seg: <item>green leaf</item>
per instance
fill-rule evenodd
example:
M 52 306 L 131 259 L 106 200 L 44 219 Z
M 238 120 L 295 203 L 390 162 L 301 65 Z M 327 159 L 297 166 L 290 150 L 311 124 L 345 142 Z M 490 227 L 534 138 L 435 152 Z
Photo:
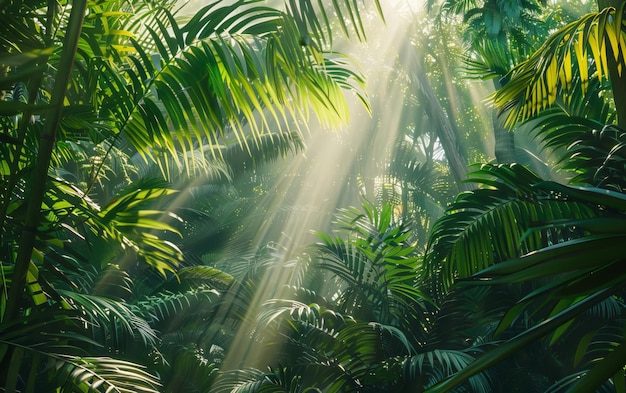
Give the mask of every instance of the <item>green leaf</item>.
M 435 393 L 448 391 L 459 384 L 465 381 L 472 376 L 477 374 L 513 355 L 521 349 L 533 342 L 540 339 L 585 310 L 609 296 L 618 289 L 614 287 L 609 289 L 598 292 L 582 300 L 575 305 L 553 316 L 538 324 L 482 355 L 469 365 L 449 378 L 426 390 L 425 393 Z

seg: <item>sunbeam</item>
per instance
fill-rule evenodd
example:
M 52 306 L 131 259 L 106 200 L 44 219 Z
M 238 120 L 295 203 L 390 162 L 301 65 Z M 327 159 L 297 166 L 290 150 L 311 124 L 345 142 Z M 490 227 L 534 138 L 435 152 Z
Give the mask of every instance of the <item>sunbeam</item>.
M 49 1 L 3 1 L 0 13 L 0 382 L 1 392 L 144 392 L 254 393 L 259 392 L 359 393 L 468 391 L 482 393 L 509 391 L 624 391 L 626 257 L 623 250 L 626 174 L 626 4 L 624 0 L 99 0 Z
M 413 94 L 410 75 L 412 56 L 410 52 L 429 49 L 414 43 L 421 38 L 416 20 L 420 21 L 424 29 L 430 28 L 424 5 L 417 2 L 398 1 L 384 4 L 385 25 L 374 15 L 366 16 L 370 36 L 367 43 L 340 44 L 338 50 L 347 54 L 357 61 L 367 79 L 367 92 L 371 103 L 372 113 L 368 113 L 356 99 L 351 100 L 349 124 L 333 133 L 309 123 L 310 132 L 306 137 L 306 151 L 274 166 L 280 168 L 277 180 L 259 203 L 255 214 L 263 214 L 264 218 L 256 233 L 253 244 L 258 248 L 269 242 L 276 242 L 288 252 L 265 272 L 247 310 L 246 324 L 241 325 L 222 365 L 223 370 L 233 370 L 248 366 L 260 367 L 276 363 L 275 354 L 263 352 L 263 345 L 250 340 L 255 320 L 267 301 L 289 296 L 285 288 L 296 283 L 297 277 L 293 266 L 288 267 L 294 260 L 301 247 L 317 240 L 312 234 L 312 230 L 329 231 L 333 215 L 338 208 L 359 205 L 359 196 L 376 199 L 381 196 L 381 185 L 389 179 L 388 174 L 396 145 L 409 130 L 402 128 L 409 124 L 420 128 L 420 117 L 429 115 L 407 104 Z M 452 70 L 443 70 L 444 84 L 450 96 L 450 111 L 464 111 L 454 95 Z M 485 95 L 470 89 L 476 108 L 481 106 Z M 431 130 L 417 130 L 421 135 Z M 437 159 L 443 159 L 443 154 L 437 154 Z

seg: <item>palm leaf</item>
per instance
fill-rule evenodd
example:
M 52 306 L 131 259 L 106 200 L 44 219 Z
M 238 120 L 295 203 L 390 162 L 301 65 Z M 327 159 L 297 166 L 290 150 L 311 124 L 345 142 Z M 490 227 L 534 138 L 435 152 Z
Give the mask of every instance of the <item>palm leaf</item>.
M 624 144 L 626 137 L 624 131 L 614 126 L 601 124 L 595 121 L 583 118 L 572 118 L 560 116 L 556 114 L 541 120 L 541 130 L 537 133 L 549 146 L 562 147 L 565 143 L 569 143 L 566 148 L 559 151 L 561 166 L 566 170 L 574 174 L 570 183 L 598 187 L 621 191 L 626 187 L 623 171 L 626 154 Z M 562 122 L 564 119 L 567 123 Z
M 433 392 L 446 390 L 478 372 L 486 369 L 517 352 L 530 343 L 550 335 L 551 345 L 565 336 L 575 325 L 572 321 L 586 312 L 602 305 L 623 288 L 626 282 L 626 272 L 623 268 L 623 254 L 620 245 L 624 238 L 624 197 L 621 193 L 601 189 L 564 186 L 549 182 L 535 184 L 538 190 L 550 190 L 551 194 L 559 193 L 559 198 L 567 197 L 571 202 L 579 201 L 590 202 L 603 206 L 595 215 L 586 219 L 567 219 L 555 220 L 553 216 L 545 225 L 528 232 L 532 233 L 555 229 L 558 225 L 568 229 L 576 226 L 582 230 L 571 239 L 563 238 L 520 257 L 498 263 L 475 274 L 469 279 L 459 282 L 458 285 L 507 284 L 530 282 L 536 283 L 535 289 L 523 298 L 504 315 L 496 332 L 500 333 L 517 320 L 524 310 L 541 321 L 478 359 L 461 372 L 433 388 Z M 605 361 L 590 371 L 589 377 L 580 389 L 596 388 L 623 366 L 621 345 L 617 350 L 605 353 Z M 586 334 L 578 345 L 584 347 Z M 601 370 L 612 370 L 609 376 Z M 601 256 L 596 252 L 602 250 Z
M 72 184 L 55 178 L 53 185 L 45 200 L 45 208 L 58 220 L 70 217 L 89 226 L 89 231 L 81 235 L 83 240 L 87 239 L 94 242 L 113 241 L 124 249 L 134 252 L 162 274 L 174 270 L 174 266 L 182 259 L 182 253 L 174 243 L 153 234 L 158 231 L 177 234 L 178 230 L 163 219 L 178 220 L 174 214 L 159 210 L 142 208 L 161 198 L 174 194 L 174 190 L 163 188 L 166 183 L 157 179 L 145 179 L 123 189 L 117 195 L 108 205 L 101 209 L 80 190 Z
M 468 351 L 450 350 L 440 350 L 436 349 L 431 351 L 411 356 L 404 360 L 403 365 L 403 383 L 410 386 L 421 381 L 427 381 L 423 387 L 427 388 L 433 385 L 437 382 L 464 369 L 475 360 L 475 356 Z M 484 374 L 479 374 L 467 380 L 471 392 L 487 392 L 491 391 L 491 384 L 489 378 Z
M 348 240 L 344 240 L 339 236 L 332 237 L 323 233 L 316 233 L 321 241 L 315 245 L 317 255 L 313 260 L 311 266 L 324 272 L 328 272 L 335 281 L 335 287 L 326 286 L 330 298 L 334 298 L 341 310 L 348 313 L 357 319 L 394 327 L 405 333 L 408 342 L 415 347 L 424 340 L 428 316 L 427 305 L 432 302 L 417 285 L 415 278 L 421 260 L 412 241 L 412 234 L 409 224 L 395 221 L 392 204 L 386 204 L 379 208 L 364 200 L 362 209 L 351 208 L 341 210 L 337 217 L 337 224 Z
M 295 301 L 275 300 L 267 304 L 272 306 L 262 313 L 259 334 L 272 325 L 274 332 L 279 332 L 278 337 L 266 333 L 261 335 L 263 342 L 274 345 L 281 354 L 280 359 L 288 359 L 291 369 L 319 388 L 329 386 L 332 391 L 344 388 L 363 389 L 376 381 L 384 380 L 388 382 L 388 376 L 382 375 L 376 376 L 373 372 L 387 357 L 414 352 L 414 348 L 403 332 L 392 326 L 375 323 L 355 322 L 352 318 L 314 304 L 308 306 Z M 281 329 L 279 324 L 287 322 Z M 281 303 L 285 306 L 274 308 Z
M 298 132 L 285 133 L 267 133 L 258 138 L 255 144 L 252 137 L 248 137 L 246 143 L 233 143 L 225 145 L 215 146 L 210 152 L 209 160 L 223 160 L 227 165 L 230 170 L 231 174 L 236 175 L 245 171 L 253 169 L 263 164 L 274 161 L 281 157 L 285 157 L 289 153 L 297 153 L 304 150 L 305 146 L 302 137 Z
M 456 373 L 451 377 L 441 382 L 426 390 L 429 393 L 443 392 L 448 391 L 455 386 L 480 372 L 485 370 L 512 355 L 530 343 L 539 339 L 545 336 L 558 327 L 567 322 L 585 310 L 614 293 L 618 289 L 614 287 L 596 293 L 582 300 L 575 305 L 560 312 L 509 340 L 492 350 L 488 351 L 462 370 Z
M 331 7 L 326 6 L 320 1 L 305 0 L 301 1 L 289 0 L 286 4 L 288 13 L 294 18 L 301 33 L 302 41 L 305 45 L 311 42 L 321 48 L 327 45 L 332 45 L 332 32 L 331 23 L 337 22 L 346 36 L 353 34 L 360 40 L 365 40 L 366 34 L 362 19 L 362 10 L 358 2 L 347 0 L 343 1 L 333 0 Z M 375 0 L 373 3 L 379 16 L 383 17 L 382 9 L 379 1 Z M 330 17 L 333 13 L 336 17 L 331 21 Z
M 177 274 L 180 281 L 186 285 L 196 287 L 202 284 L 205 284 L 218 289 L 223 290 L 229 288 L 235 281 L 234 277 L 227 273 L 212 267 L 199 265 L 201 266 L 197 266 L 185 267 L 177 270 Z
M 150 323 L 154 325 L 160 322 L 166 321 L 171 317 L 177 314 L 182 314 L 186 311 L 199 306 L 206 307 L 209 305 L 214 305 L 221 294 L 217 290 L 205 287 L 201 287 L 183 292 L 170 292 L 166 291 L 153 296 L 148 296 L 135 303 L 139 313 Z
M 99 82 L 103 88 L 104 98 L 99 104 L 103 118 L 115 118 L 116 131 L 123 133 L 144 158 L 155 158 L 154 151 L 165 151 L 176 158 L 176 149 L 182 149 L 184 155 L 207 142 L 212 146 L 220 144 L 219 139 L 233 131 L 236 140 L 249 151 L 246 135 L 252 135 L 254 144 L 258 144 L 260 136 L 268 132 L 271 123 L 280 126 L 307 115 L 307 107 L 311 107 L 323 123 L 330 125 L 347 116 L 347 108 L 341 87 L 355 87 L 362 81 L 358 74 L 346 69 L 344 61 L 336 54 L 326 59 L 324 54 L 311 47 L 301 51 L 296 26 L 283 14 L 268 7 L 254 6 L 257 1 L 238 1 L 231 6 L 217 6 L 212 4 L 199 11 L 185 26 L 178 27 L 172 15 L 165 11 L 167 22 L 149 30 L 159 54 L 158 64 L 137 41 L 132 42 L 136 53 L 127 56 L 128 65 L 120 69 L 112 62 L 95 60 L 100 71 Z
M 426 352 L 431 350 L 444 348 L 480 350 L 481 346 L 494 341 L 493 334 L 500 320 L 517 300 L 516 291 L 506 287 L 474 286 L 473 287 L 457 285 L 452 288 L 429 317 L 430 323 L 427 327 L 427 335 L 421 350 Z
M 571 217 L 588 218 L 593 217 L 597 214 L 583 201 L 570 201 L 559 198 L 558 191 L 549 187 L 542 189 L 539 185 L 543 182 L 536 175 L 519 165 L 504 166 L 482 165 L 479 169 L 471 174 L 469 180 L 488 186 L 462 194 L 447 210 L 447 214 L 434 224 L 425 260 L 424 279 L 435 284 L 434 293 L 444 294 L 456 279 L 468 277 L 477 272 L 506 260 L 518 257 L 524 253 L 540 248 L 549 242 L 553 243 L 576 235 L 567 228 L 561 231 L 554 227 L 549 231 L 542 233 L 535 231 L 524 237 L 525 231 L 532 226 L 540 225 L 544 221 L 566 219 Z M 554 187 L 558 187 L 555 183 L 550 183 Z
M 273 371 L 266 372 L 256 369 L 248 368 L 246 369 L 227 371 L 221 375 L 216 384 L 212 387 L 212 391 L 219 393 L 234 393 L 232 392 L 243 393 L 270 392 L 286 391 L 281 386 L 272 383 L 271 377 L 277 376 Z
M 86 389 L 90 391 L 111 391 L 122 392 L 139 391 L 152 392 L 157 391 L 158 383 L 156 377 L 146 372 L 143 366 L 122 360 L 103 357 L 82 357 L 83 351 L 101 347 L 99 343 L 90 338 L 84 327 L 98 318 L 93 315 L 78 313 L 66 302 L 60 305 L 42 306 L 35 313 L 17 318 L 13 321 L 3 322 L 0 337 L 0 360 L 11 365 L 12 375 L 4 378 L 0 383 L 4 389 L 11 390 L 19 388 L 27 392 L 33 392 L 48 388 L 58 388 L 62 391 L 72 392 L 78 389 Z M 97 313 L 114 310 L 120 315 L 125 314 L 120 308 L 102 300 L 99 304 L 82 302 L 83 305 Z M 107 319 L 111 317 L 100 314 L 100 319 Z M 130 324 L 134 326 L 134 321 L 126 322 Z M 137 390 L 132 389 L 135 384 Z
M 134 342 L 141 342 L 147 349 L 155 346 L 157 339 L 157 332 L 138 314 L 136 309 L 130 305 L 100 296 L 89 295 L 71 291 L 58 290 L 59 294 L 73 307 L 83 315 L 87 324 L 92 327 L 92 337 L 99 340 L 104 345 L 109 345 L 123 351 L 125 347 L 131 349 Z
M 184 347 L 179 349 L 171 360 L 171 367 L 166 367 L 172 377 L 168 379 L 168 375 L 162 375 L 162 383 L 165 391 L 179 391 L 196 392 L 211 391 L 213 385 L 218 375 L 218 369 L 216 364 L 209 362 L 202 350 L 194 347 Z
M 519 64 L 511 72 L 511 80 L 506 86 L 495 93 L 494 98 L 495 103 L 503 112 L 508 111 L 505 123 L 510 126 L 533 116 L 555 104 L 558 98 L 567 104 L 572 101 L 571 87 L 577 86 L 584 97 L 589 87 L 590 79 L 606 80 L 610 72 L 607 65 L 608 49 L 612 50 L 615 62 L 624 67 L 624 58 L 618 55 L 626 50 L 626 42 L 622 17 L 624 10 L 623 4 L 619 10 L 609 7 L 599 12 L 587 14 L 563 27 L 549 37 L 545 44 L 526 61 Z
M 461 70 L 469 79 L 479 79 L 483 80 L 495 78 L 503 78 L 509 71 L 511 67 L 511 59 L 507 49 L 502 47 L 499 43 L 489 39 L 485 39 L 474 46 L 473 51 L 476 53 L 465 55 L 462 59 L 463 65 Z
M 282 319 L 291 319 L 295 321 L 304 322 L 319 329 L 328 329 L 329 332 L 335 328 L 350 323 L 354 323 L 354 319 L 351 316 L 342 314 L 331 309 L 326 309 L 315 303 L 309 305 L 293 300 L 287 300 L 271 299 L 264 305 L 264 309 L 258 316 L 257 321 L 258 331 L 262 332 L 267 329 L 281 323 Z
M 566 376 L 556 382 L 546 390 L 546 393 L 552 393 L 563 392 L 565 388 L 568 393 L 569 392 L 573 392 L 579 382 L 584 376 L 587 371 L 579 371 Z M 608 393 L 616 391 L 615 387 L 612 383 L 608 381 L 600 386 L 593 387 L 593 391 L 599 393 Z
M 159 383 L 156 377 L 145 371 L 143 367 L 136 364 L 116 359 L 101 357 L 81 357 L 59 356 L 55 366 L 56 378 L 59 382 L 60 392 L 89 391 L 99 391 L 126 393 L 137 392 L 149 393 L 158 392 Z

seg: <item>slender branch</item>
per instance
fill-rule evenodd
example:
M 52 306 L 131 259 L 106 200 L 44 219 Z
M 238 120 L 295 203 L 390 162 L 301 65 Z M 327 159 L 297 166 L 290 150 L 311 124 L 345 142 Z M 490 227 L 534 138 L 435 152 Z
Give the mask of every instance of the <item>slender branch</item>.
M 40 66 L 41 70 L 38 71 L 35 77 L 31 79 L 28 88 L 28 102 L 29 106 L 24 111 L 18 125 L 16 140 L 12 155 L 9 162 L 9 178 L 3 190 L 3 194 L 0 197 L 0 228 L 4 228 L 5 223 L 7 216 L 8 207 L 10 206 L 11 196 L 20 178 L 19 167 L 20 160 L 22 159 L 22 151 L 24 147 L 24 143 L 33 112 L 32 105 L 36 104 L 36 97 L 43 78 L 44 67 Z M 2 238 L 4 232 L 0 232 L 0 244 L 4 244 Z M 48 56 L 40 59 L 41 63 L 47 62 Z
M 26 283 L 26 278 L 41 216 L 41 207 L 46 190 L 46 182 L 57 130 L 61 117 L 66 92 L 82 28 L 86 7 L 86 0 L 77 0 L 73 3 L 61 54 L 59 67 L 55 79 L 50 102 L 50 108 L 46 117 L 41 137 L 36 165 L 32 174 L 30 183 L 31 187 L 27 200 L 27 207 L 26 218 L 19 242 L 19 248 L 7 301 L 4 318 L 7 320 L 14 319 L 18 314 L 20 304 Z

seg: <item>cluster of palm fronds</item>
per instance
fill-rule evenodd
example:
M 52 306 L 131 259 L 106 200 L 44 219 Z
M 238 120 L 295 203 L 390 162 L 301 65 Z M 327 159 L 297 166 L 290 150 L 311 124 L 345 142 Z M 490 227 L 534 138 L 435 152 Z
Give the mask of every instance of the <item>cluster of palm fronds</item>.
M 303 147 L 299 126 L 312 109 L 322 124 L 334 124 L 348 113 L 342 89 L 352 89 L 363 102 L 362 77 L 352 70 L 347 59 L 332 51 L 331 25 L 336 22 L 346 34 L 365 37 L 357 1 L 334 2 L 326 9 L 311 1 L 288 1 L 283 11 L 254 0 L 209 3 L 186 21 L 180 18 L 173 2 L 99 1 L 5 1 L 0 7 L 0 90 L 0 366 L 0 389 L 11 391 L 221 392 L 312 391 L 510 391 L 510 385 L 525 391 L 624 391 L 624 241 L 626 236 L 624 75 L 624 6 L 604 9 L 558 29 L 541 49 L 506 75 L 508 84 L 494 96 L 510 123 L 531 118 L 538 140 L 554 153 L 564 173 L 572 173 L 567 184 L 543 179 L 519 164 L 477 166 L 466 179 L 478 187 L 458 196 L 435 223 L 426 245 L 416 243 L 432 216 L 415 225 L 418 215 L 396 210 L 399 203 L 377 205 L 364 200 L 361 207 L 339 211 L 334 234 L 317 233 L 319 242 L 300 255 L 272 244 L 255 252 L 231 239 L 244 231 L 243 216 L 254 202 L 230 197 L 233 176 Z M 432 168 L 412 160 L 411 145 L 404 144 L 390 174 L 416 200 L 400 202 L 412 210 L 437 193 L 420 183 Z M 501 28 L 490 8 L 475 9 L 465 17 L 470 24 L 489 14 L 488 35 Z M 524 15 L 520 7 L 535 8 L 535 2 L 502 3 L 508 17 Z M 268 276 L 290 273 L 289 286 L 268 289 Z M 256 313 L 252 306 L 261 290 L 277 294 Z M 180 193 L 171 185 L 181 173 L 190 179 L 189 188 Z M 229 349 L 246 350 L 252 359 L 241 362 L 228 358 Z M 249 352 L 272 353 L 272 359 L 254 358 Z M 205 209 L 186 208 L 185 202 L 192 199 Z M 222 240 L 226 253 L 210 255 Z M 503 55 L 486 49 L 483 57 Z
M 476 166 L 467 179 L 478 187 L 459 195 L 433 227 L 424 260 L 410 243 L 406 223 L 387 220 L 392 215 L 389 205 L 379 210 L 366 203 L 363 214 L 348 210 L 340 214 L 339 226 L 346 231 L 340 238 L 322 234 L 312 264 L 325 272 L 325 285 L 311 284 L 316 290 L 288 301 L 273 301 L 261 321 L 275 327 L 285 354 L 269 372 L 255 371 L 239 375 L 242 391 L 284 390 L 359 391 L 544 391 L 555 392 L 622 391 L 624 387 L 624 287 L 626 283 L 625 256 L 622 245 L 626 235 L 626 198 L 623 193 L 626 131 L 620 126 L 626 117 L 621 87 L 624 66 L 623 44 L 626 31 L 623 6 L 589 14 L 557 31 L 540 51 L 511 71 L 509 84 L 495 95 L 496 101 L 507 113 L 510 122 L 530 119 L 538 139 L 553 155 L 568 184 L 541 178 L 520 164 L 485 164 Z M 385 257 L 390 250 L 402 256 L 402 262 Z M 409 266 L 420 279 L 403 281 L 412 274 L 405 270 Z
M 0 88 L 3 94 L 0 103 L 0 238 L 0 389 L 10 391 L 178 391 L 207 390 L 215 374 L 215 363 L 229 340 L 223 326 L 236 326 L 239 314 L 232 304 L 226 313 L 220 306 L 223 293 L 233 285 L 234 277 L 197 264 L 181 240 L 205 214 L 181 208 L 181 199 L 215 190 L 197 188 L 182 194 L 171 186 L 180 174 L 225 188 L 234 174 L 303 147 L 299 128 L 311 110 L 323 124 L 335 125 L 348 115 L 342 89 L 351 89 L 364 101 L 361 77 L 341 54 L 331 51 L 329 10 L 352 17 L 351 27 L 341 19 L 345 32 L 363 37 L 362 25 L 352 2 L 336 3 L 327 9 L 309 2 L 293 2 L 280 10 L 253 0 L 209 3 L 185 20 L 174 1 L 4 1 L 0 7 Z M 198 327 L 204 320 L 221 320 L 223 329 L 210 333 Z

